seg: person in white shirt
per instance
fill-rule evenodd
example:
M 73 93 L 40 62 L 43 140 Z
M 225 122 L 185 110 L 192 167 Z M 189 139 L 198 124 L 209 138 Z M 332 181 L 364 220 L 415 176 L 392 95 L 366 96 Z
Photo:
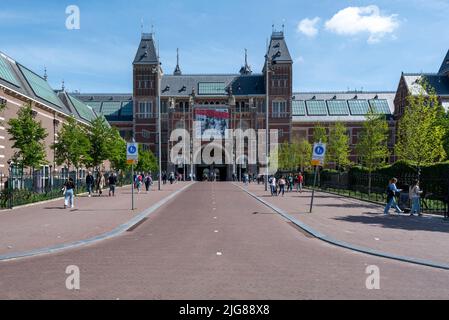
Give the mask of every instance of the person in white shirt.
M 419 185 L 419 181 L 415 180 L 412 186 L 410 186 L 409 192 L 409 196 L 412 203 L 412 207 L 411 209 L 410 216 L 414 216 L 414 213 L 418 214 L 418 216 L 422 216 L 421 211 L 420 198 L 423 191 L 420 190 Z

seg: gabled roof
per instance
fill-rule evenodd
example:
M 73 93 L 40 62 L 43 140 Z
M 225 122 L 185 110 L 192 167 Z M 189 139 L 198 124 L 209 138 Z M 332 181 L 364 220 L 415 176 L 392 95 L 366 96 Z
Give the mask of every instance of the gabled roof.
M 440 75 L 444 75 L 449 76 L 449 49 L 444 59 L 440 68 L 439 73 Z
M 158 62 L 158 58 L 154 42 L 153 35 L 150 33 L 143 33 L 142 36 L 133 64 L 157 64 Z
M 293 61 L 290 54 L 285 40 L 284 33 L 282 32 L 273 32 L 271 38 L 268 51 L 268 57 L 274 61 L 279 62 L 281 62 L 292 63 Z
M 74 115 L 79 121 L 87 122 L 76 110 L 72 103 L 67 98 L 64 91 L 56 91 L 52 89 L 47 80 L 36 73 L 15 61 L 6 55 L 0 52 L 0 85 L 23 96 L 24 97 L 39 103 L 57 112 L 70 116 Z

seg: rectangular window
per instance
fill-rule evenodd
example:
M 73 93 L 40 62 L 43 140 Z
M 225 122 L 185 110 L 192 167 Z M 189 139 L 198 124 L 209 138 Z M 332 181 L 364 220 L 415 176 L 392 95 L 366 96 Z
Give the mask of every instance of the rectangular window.
M 328 115 L 328 113 L 326 103 L 324 100 L 310 100 L 306 101 L 307 108 L 307 112 L 309 116 L 324 116 Z
M 137 118 L 142 119 L 147 119 L 152 117 L 153 115 L 153 105 L 151 101 L 146 101 L 144 102 L 139 102 L 138 107 L 138 109 Z
M 275 118 L 281 118 L 286 116 L 287 114 L 287 105 L 286 101 L 274 101 L 272 107 L 272 116 Z
M 200 82 L 198 85 L 198 94 L 201 95 L 226 95 L 226 87 L 224 82 Z

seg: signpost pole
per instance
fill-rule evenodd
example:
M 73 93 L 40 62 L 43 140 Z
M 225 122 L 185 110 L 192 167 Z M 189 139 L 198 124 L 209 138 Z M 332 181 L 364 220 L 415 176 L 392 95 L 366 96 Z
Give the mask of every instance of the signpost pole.
M 321 139 L 319 143 L 315 143 L 313 149 L 312 161 L 312 165 L 315 167 L 314 180 L 311 199 L 310 208 L 310 213 L 312 213 L 313 209 L 313 204 L 314 200 L 315 190 L 317 182 L 318 170 L 319 170 L 318 166 L 322 166 L 324 162 L 326 151 L 326 144 L 322 144 Z
M 315 190 L 317 179 L 317 166 L 315 166 L 314 180 L 312 192 L 310 207 L 310 211 L 308 212 L 312 213 L 313 209 L 313 204 L 314 200 Z
M 135 207 L 134 209 L 134 164 L 132 164 L 132 172 L 131 176 L 132 182 L 131 186 L 132 188 L 131 192 L 132 196 L 132 210 L 134 211 Z

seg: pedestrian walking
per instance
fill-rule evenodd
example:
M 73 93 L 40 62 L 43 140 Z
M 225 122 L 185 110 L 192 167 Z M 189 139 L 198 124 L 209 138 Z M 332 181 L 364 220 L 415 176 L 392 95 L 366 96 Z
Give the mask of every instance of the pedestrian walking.
M 418 216 L 422 216 L 421 211 L 421 203 L 420 205 L 421 194 L 424 192 L 420 189 L 419 184 L 421 183 L 417 180 L 415 180 L 409 190 L 409 195 L 412 205 L 411 209 L 410 216 L 414 216 L 415 212 Z
M 279 190 L 278 194 L 279 196 L 282 192 L 282 196 L 284 196 L 285 192 L 286 181 L 284 176 L 282 176 L 279 180 Z
M 108 180 L 109 188 L 109 197 L 113 196 L 114 198 L 115 196 L 115 192 L 117 181 L 117 177 L 115 173 L 113 173 L 109 176 Z
M 303 172 L 300 172 L 297 177 L 297 192 L 303 193 L 302 192 L 304 180 L 304 177 L 302 173 Z
M 137 187 L 138 194 L 140 194 L 143 181 L 142 175 L 140 174 L 138 174 L 136 178 L 136 189 Z
M 99 193 L 99 196 L 102 196 L 103 190 L 105 186 L 106 183 L 105 178 L 103 172 L 99 172 L 96 179 L 96 192 Z
M 64 209 L 67 209 L 70 205 L 70 208 L 74 209 L 74 192 L 75 186 L 73 178 L 69 178 L 64 184 L 63 192 L 64 194 Z
M 92 195 L 95 181 L 93 175 L 92 176 L 92 172 L 89 171 L 87 176 L 86 177 L 86 185 L 88 193 L 88 197 L 91 197 Z
M 152 184 L 152 179 L 151 172 L 150 172 L 146 175 L 145 180 L 145 184 L 146 192 L 148 193 L 150 191 L 150 187 Z
M 164 171 L 162 174 L 162 180 L 164 185 L 167 184 L 167 173 Z
M 384 213 L 386 215 L 388 215 L 391 207 L 395 208 L 397 213 L 399 214 L 404 213 L 399 207 L 397 203 L 395 198 L 397 194 L 398 194 L 403 191 L 402 190 L 397 188 L 396 184 L 398 180 L 396 178 L 392 178 L 389 183 L 388 187 L 387 188 L 387 204 L 385 208 Z
M 293 191 L 294 183 L 294 179 L 292 174 L 289 174 L 288 179 L 288 192 L 292 192 Z
M 173 182 L 174 184 L 175 178 L 174 172 L 171 172 L 169 176 L 169 181 L 172 186 Z
M 277 186 L 276 182 L 276 178 L 273 176 L 272 175 L 269 179 L 269 182 L 271 191 L 271 195 L 273 196 L 277 195 L 277 190 L 276 186 Z

